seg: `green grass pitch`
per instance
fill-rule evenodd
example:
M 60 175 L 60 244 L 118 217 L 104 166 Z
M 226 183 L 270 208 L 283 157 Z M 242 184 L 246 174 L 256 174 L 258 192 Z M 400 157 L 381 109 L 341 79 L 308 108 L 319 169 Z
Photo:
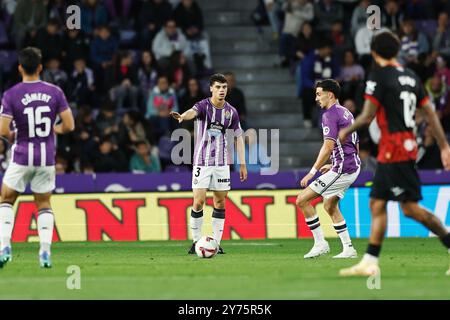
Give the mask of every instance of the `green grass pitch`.
M 400 238 L 386 240 L 381 256 L 381 289 L 368 290 L 366 278 L 340 278 L 337 271 L 354 263 L 360 259 L 342 260 L 331 259 L 332 255 L 340 252 L 341 247 L 339 239 L 330 239 L 331 254 L 310 260 L 303 259 L 303 254 L 311 248 L 312 240 L 223 241 L 222 245 L 227 253 L 210 259 L 203 259 L 187 254 L 189 241 L 144 242 L 56 243 L 53 247 L 53 269 L 39 269 L 37 255 L 38 243 L 21 243 L 13 245 L 13 261 L 0 270 L 0 299 L 450 299 L 450 278 L 444 275 L 449 266 L 449 255 L 436 238 Z M 66 283 L 69 276 L 66 268 L 71 265 L 78 265 L 81 269 L 81 290 L 67 290 Z M 365 251 L 368 239 L 358 239 L 353 242 L 360 255 Z

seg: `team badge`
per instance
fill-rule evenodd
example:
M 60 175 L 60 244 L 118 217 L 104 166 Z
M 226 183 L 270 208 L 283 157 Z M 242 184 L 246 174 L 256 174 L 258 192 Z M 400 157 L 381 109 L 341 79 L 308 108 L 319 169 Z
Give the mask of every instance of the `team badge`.
M 198 182 L 197 178 L 196 180 L 195 178 L 193 181 L 194 184 L 197 184 Z
M 228 111 L 226 111 L 225 114 L 225 119 L 230 119 L 231 117 L 231 113 Z

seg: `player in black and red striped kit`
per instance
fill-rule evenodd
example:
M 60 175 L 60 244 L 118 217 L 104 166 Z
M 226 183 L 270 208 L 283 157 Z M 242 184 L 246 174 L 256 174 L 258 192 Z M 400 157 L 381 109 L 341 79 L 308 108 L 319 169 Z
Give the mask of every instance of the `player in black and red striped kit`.
M 450 170 L 450 148 L 441 125 L 418 77 L 411 71 L 401 66 L 396 59 L 400 46 L 399 38 L 387 30 L 374 37 L 371 46 L 372 56 L 376 62 L 377 66 L 371 73 L 366 84 L 365 101 L 363 112 L 352 125 L 342 130 L 339 135 L 341 141 L 351 133 L 370 123 L 376 115 L 381 132 L 381 137 L 379 143 L 378 165 L 375 174 L 372 189 L 370 195 L 370 207 L 372 215 L 371 233 L 367 252 L 359 263 L 349 268 L 339 271 L 342 276 L 370 275 L 379 274 L 378 259 L 387 224 L 387 215 L 386 206 L 388 200 L 399 201 L 405 215 L 421 223 L 439 237 L 450 253 L 450 235 L 439 219 L 430 212 L 419 205 L 418 201 L 422 199 L 420 181 L 416 167 L 417 149 L 416 137 L 414 133 L 416 108 L 422 112 L 432 130 L 441 151 L 442 164 L 446 170 Z M 446 274 L 450 275 L 450 268 Z

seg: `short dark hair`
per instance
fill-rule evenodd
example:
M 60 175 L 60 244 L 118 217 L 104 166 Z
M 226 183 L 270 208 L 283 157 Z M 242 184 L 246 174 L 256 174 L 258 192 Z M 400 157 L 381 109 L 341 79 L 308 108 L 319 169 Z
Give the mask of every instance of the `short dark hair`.
M 341 89 L 339 84 L 336 80 L 332 79 L 326 79 L 319 81 L 316 85 L 316 89 L 320 87 L 321 88 L 325 91 L 332 92 L 337 100 L 339 98 Z
M 214 83 L 215 82 L 223 83 L 227 83 L 227 79 L 226 78 L 223 74 L 217 73 L 215 74 L 213 74 L 210 78 L 210 79 L 209 83 L 211 87 Z
M 395 34 L 390 31 L 383 31 L 373 37 L 371 44 L 371 51 L 373 51 L 383 58 L 388 60 L 396 57 L 400 49 L 400 42 L 399 38 Z
M 33 47 L 27 47 L 20 51 L 18 59 L 21 66 L 27 75 L 32 75 L 36 73 L 39 65 L 42 63 L 42 54 L 40 49 Z

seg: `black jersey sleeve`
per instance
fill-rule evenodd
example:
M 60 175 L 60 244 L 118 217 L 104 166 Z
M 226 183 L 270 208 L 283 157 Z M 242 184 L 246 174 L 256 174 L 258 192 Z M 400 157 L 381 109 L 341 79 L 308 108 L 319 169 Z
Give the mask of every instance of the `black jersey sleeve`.
M 369 100 L 378 107 L 380 107 L 381 103 L 384 99 L 385 90 L 385 86 L 382 80 L 382 78 L 380 74 L 380 70 L 375 70 L 370 73 L 366 82 L 365 92 L 364 99 Z
M 420 108 L 427 104 L 429 101 L 429 97 L 426 93 L 424 86 L 421 81 L 420 78 L 416 77 L 417 82 L 416 91 L 417 98 L 418 104 L 417 102 L 417 107 Z

